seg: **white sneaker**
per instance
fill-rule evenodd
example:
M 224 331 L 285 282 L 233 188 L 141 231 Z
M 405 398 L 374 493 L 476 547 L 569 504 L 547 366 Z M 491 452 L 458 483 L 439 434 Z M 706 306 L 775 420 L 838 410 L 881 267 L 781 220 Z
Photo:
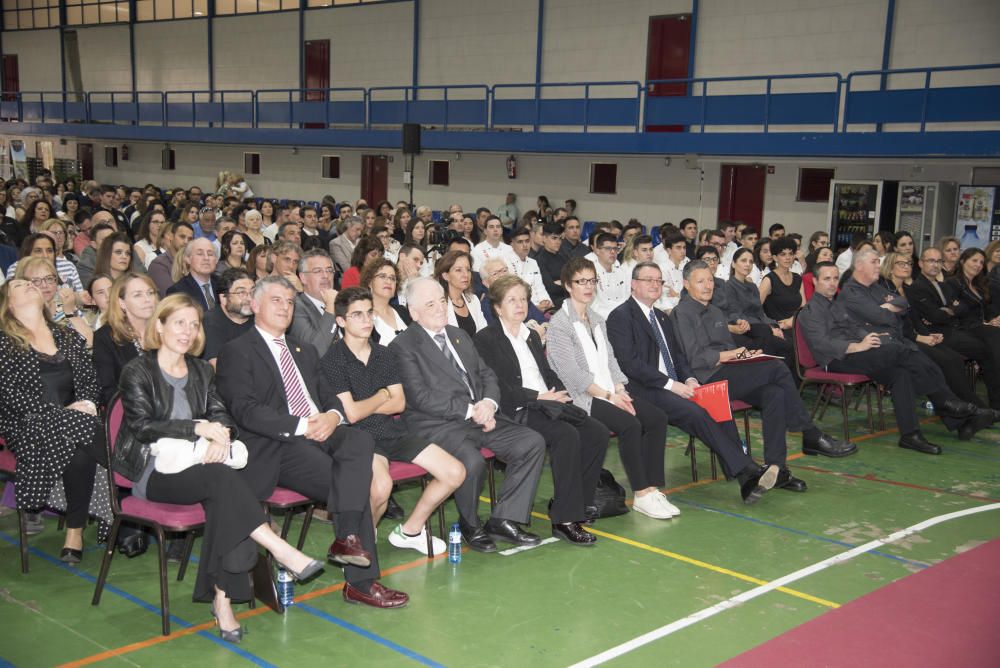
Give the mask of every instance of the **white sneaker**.
M 415 550 L 426 556 L 430 556 L 427 552 L 426 527 L 422 528 L 420 533 L 416 536 L 407 536 L 402 529 L 402 524 L 395 527 L 390 533 L 388 537 L 389 543 L 398 548 Z M 433 535 L 431 539 L 434 556 L 444 554 L 447 550 L 447 544 L 441 539 Z
M 636 511 L 655 519 L 669 519 L 673 516 L 668 509 L 661 503 L 657 497 L 663 495 L 656 492 L 640 496 L 634 496 L 632 508 Z
M 670 513 L 671 517 L 675 517 L 680 515 L 680 509 L 671 503 L 663 493 L 659 492 L 655 492 L 652 496 L 656 496 L 666 511 Z

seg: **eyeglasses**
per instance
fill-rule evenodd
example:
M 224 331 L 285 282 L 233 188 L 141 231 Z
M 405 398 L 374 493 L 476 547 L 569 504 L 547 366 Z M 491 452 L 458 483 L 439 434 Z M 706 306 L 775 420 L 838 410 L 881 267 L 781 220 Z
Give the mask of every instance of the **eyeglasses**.
M 902 260 L 899 260 L 895 261 L 895 266 L 911 266 L 911 268 L 913 264 L 912 261 Z
M 716 263 L 716 265 L 719 261 L 718 257 L 706 255 L 701 258 L 704 262 L 709 263 Z
M 736 358 L 738 360 L 742 360 L 747 359 L 751 357 L 751 353 L 749 349 L 744 348 L 743 351 L 738 354 Z
M 228 295 L 235 296 L 241 298 L 246 298 L 251 294 L 251 290 L 243 288 L 245 289 L 228 290 Z
M 662 287 L 665 283 L 665 281 L 661 279 L 651 278 L 638 278 L 633 280 L 654 284 Z
M 356 311 L 346 314 L 346 318 L 358 322 L 370 321 L 374 318 L 374 313 L 373 309 L 368 311 Z
M 612 251 L 617 252 L 619 246 L 615 245 L 611 245 L 611 246 L 606 245 L 598 248 L 598 250 L 603 251 Z
M 45 285 L 55 285 L 59 279 L 54 275 L 47 275 L 49 276 L 40 277 L 29 279 L 32 284 L 36 287 L 41 287 Z
M 377 278 L 387 282 L 391 282 L 395 283 L 397 280 L 395 274 L 379 273 L 374 275 L 374 278 Z
M 591 278 L 589 279 L 573 279 L 571 282 L 579 286 L 595 286 L 598 282 L 598 278 Z
M 333 276 L 335 272 L 334 268 L 330 267 L 325 268 L 317 268 L 301 273 L 311 274 L 315 276 L 326 275 Z

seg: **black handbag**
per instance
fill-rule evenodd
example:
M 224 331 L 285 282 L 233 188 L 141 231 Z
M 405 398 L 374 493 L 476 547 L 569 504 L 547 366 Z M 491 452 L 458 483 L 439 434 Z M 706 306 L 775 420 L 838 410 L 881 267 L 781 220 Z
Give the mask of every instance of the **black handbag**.
M 626 496 L 625 490 L 615 479 L 610 471 L 602 469 L 600 475 L 598 485 L 595 491 L 594 502 L 598 512 L 598 518 L 604 518 L 627 514 L 629 509 L 625 502 Z
M 548 400 L 534 400 L 527 404 L 526 409 L 538 411 L 542 413 L 550 419 L 557 419 L 568 423 L 573 426 L 580 426 L 588 416 L 587 412 L 572 403 L 566 403 Z

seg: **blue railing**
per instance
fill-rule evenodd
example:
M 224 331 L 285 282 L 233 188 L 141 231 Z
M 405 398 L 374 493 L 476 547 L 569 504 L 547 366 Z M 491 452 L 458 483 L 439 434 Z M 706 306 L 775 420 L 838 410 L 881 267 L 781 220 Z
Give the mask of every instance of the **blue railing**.
M 835 73 L 819 73 L 734 77 L 701 77 L 642 82 L 628 81 L 396 87 L 201 91 L 95 91 L 83 93 L 41 91 L 0 93 L 0 119 L 25 123 L 82 123 L 236 128 L 315 127 L 372 130 L 411 122 L 444 130 L 459 128 L 488 131 L 506 129 L 580 128 L 583 133 L 595 128 L 641 133 L 656 125 L 705 132 L 712 127 L 754 127 L 750 132 L 786 131 L 801 128 L 829 127 L 831 133 L 848 132 L 851 125 L 916 124 L 926 133 L 928 124 L 1000 123 L 1000 84 L 934 85 L 948 74 L 996 70 L 1000 76 L 1000 64 L 984 65 L 852 72 L 845 77 Z M 886 88 L 892 77 L 922 77 L 922 86 Z M 881 89 L 857 90 L 859 80 L 878 76 Z M 663 94 L 663 86 L 686 94 Z

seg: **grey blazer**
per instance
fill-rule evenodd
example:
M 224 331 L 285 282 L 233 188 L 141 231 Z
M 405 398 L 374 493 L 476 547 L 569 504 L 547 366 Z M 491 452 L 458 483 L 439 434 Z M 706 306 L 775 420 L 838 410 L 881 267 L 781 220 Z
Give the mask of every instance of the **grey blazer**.
M 566 300 L 567 307 L 561 308 L 550 320 L 546 340 L 549 361 L 552 368 L 563 382 L 575 405 L 590 413 L 593 398 L 585 391 L 594 381 L 594 375 L 589 369 L 584 351 L 579 344 L 574 324 L 580 321 L 570 301 Z M 625 384 L 629 381 L 619 366 L 607 337 L 606 322 L 603 318 L 588 307 L 587 314 L 594 334 L 603 338 L 607 346 L 609 367 L 612 380 L 617 384 Z
M 328 248 L 333 260 L 335 267 L 342 272 L 346 271 L 351 265 L 351 258 L 353 253 L 353 249 L 346 235 L 339 235 L 329 242 Z
M 300 341 L 312 344 L 321 359 L 335 340 L 339 338 L 339 334 L 335 334 L 336 326 L 335 315 L 326 312 L 320 313 L 316 307 L 304 293 L 299 293 L 296 298 L 293 320 L 288 333 Z

